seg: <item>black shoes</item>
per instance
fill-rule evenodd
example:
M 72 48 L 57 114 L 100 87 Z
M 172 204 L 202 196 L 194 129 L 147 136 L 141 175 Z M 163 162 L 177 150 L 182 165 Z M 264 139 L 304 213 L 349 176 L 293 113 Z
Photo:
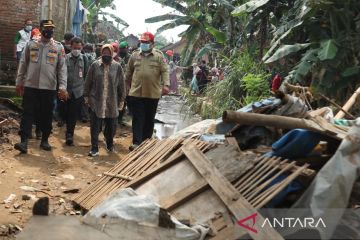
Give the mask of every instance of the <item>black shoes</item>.
M 52 147 L 51 146 L 48 142 L 48 140 L 42 140 L 40 146 L 40 148 L 46 151 L 51 151 Z
M 42 132 L 40 130 L 36 130 L 35 132 L 36 138 L 37 140 L 41 140 L 42 138 Z
M 24 154 L 26 154 L 28 150 L 27 147 L 27 142 L 22 142 L 20 143 L 16 143 L 14 146 L 14 148 Z
M 66 134 L 66 142 L 65 142 L 67 146 L 73 146 L 74 145 L 73 140 L 73 136 L 70 134 Z
M 98 148 L 92 147 L 90 152 L 89 152 L 88 156 L 92 157 L 99 156 L 99 152 Z
M 114 152 L 114 145 L 112 144 L 106 144 L 106 148 L 107 152 L 112 153 L 110 152 Z

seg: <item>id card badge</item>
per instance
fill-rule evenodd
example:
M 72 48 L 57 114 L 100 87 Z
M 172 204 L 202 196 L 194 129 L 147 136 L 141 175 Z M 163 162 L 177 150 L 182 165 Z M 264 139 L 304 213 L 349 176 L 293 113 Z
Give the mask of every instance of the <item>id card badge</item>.
M 81 68 L 79 71 L 79 77 L 82 78 L 83 78 L 83 70 Z

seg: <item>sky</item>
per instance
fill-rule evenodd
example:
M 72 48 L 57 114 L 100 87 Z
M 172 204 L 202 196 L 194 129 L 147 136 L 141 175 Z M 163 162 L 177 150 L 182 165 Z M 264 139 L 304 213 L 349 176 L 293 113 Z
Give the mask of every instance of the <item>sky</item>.
M 156 30 L 161 26 L 166 23 L 166 21 L 158 23 L 149 24 L 145 23 L 145 19 L 151 17 L 157 16 L 171 12 L 174 12 L 174 9 L 168 7 L 164 7 L 160 4 L 151 0 L 115 0 L 116 9 L 115 11 L 109 8 L 104 9 L 107 12 L 111 12 L 125 21 L 130 25 L 124 32 L 125 35 L 130 34 L 138 35 L 140 33 L 147 31 L 149 31 L 155 34 Z M 170 30 L 165 31 L 161 34 L 165 37 L 171 42 L 180 40 L 178 34 L 186 30 L 187 26 L 180 26 Z

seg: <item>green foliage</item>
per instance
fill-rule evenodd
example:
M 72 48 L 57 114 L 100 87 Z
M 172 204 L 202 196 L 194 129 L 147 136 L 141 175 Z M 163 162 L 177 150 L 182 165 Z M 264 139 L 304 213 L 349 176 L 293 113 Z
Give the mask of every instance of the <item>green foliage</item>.
M 235 110 L 243 106 L 252 100 L 259 100 L 260 98 L 269 96 L 269 86 L 267 82 L 267 77 L 263 65 L 256 62 L 252 56 L 247 52 L 240 53 L 237 53 L 229 59 L 225 59 L 227 67 L 226 72 L 225 79 L 213 85 L 209 86 L 206 92 L 206 96 L 209 102 L 206 109 L 202 111 L 202 116 L 214 118 L 221 117 L 223 111 L 228 110 Z
M 250 1 L 236 9 L 233 14 L 243 16 L 245 12 L 250 19 L 245 32 L 251 37 L 253 33 L 262 30 L 261 20 L 266 19 L 273 25 L 271 47 L 263 59 L 268 63 L 272 63 L 284 57 L 288 58 L 287 62 L 292 62 L 292 69 L 287 78 L 290 82 L 310 86 L 318 91 L 336 98 L 340 101 L 345 101 L 346 93 L 353 90 L 359 83 L 360 75 L 360 1 L 356 0 L 341 1 L 337 0 L 292 0 L 288 1 L 282 0 L 260 0 L 256 1 Z
M 246 92 L 245 96 L 243 96 L 243 105 L 247 105 L 259 100 L 270 97 L 270 92 L 268 80 L 271 76 L 263 73 L 261 74 L 250 74 L 252 73 L 245 75 L 242 79 L 242 86 L 245 92 Z
M 234 5 L 243 3 L 244 0 L 181 0 L 177 1 L 163 0 L 152 0 L 172 8 L 181 14 L 176 14 L 170 13 L 163 15 L 152 17 L 145 20 L 148 23 L 160 22 L 165 21 L 170 21 L 160 27 L 157 31 L 158 34 L 164 31 L 183 25 L 188 26 L 187 30 L 179 35 L 187 40 L 187 44 L 182 54 L 182 65 L 189 65 L 193 61 L 195 56 L 197 56 L 196 49 L 200 49 L 209 44 L 221 44 L 223 48 L 232 47 L 236 45 L 242 29 L 242 22 L 236 22 L 231 14 L 234 9 Z M 207 53 L 210 52 L 216 52 L 214 48 L 206 48 Z

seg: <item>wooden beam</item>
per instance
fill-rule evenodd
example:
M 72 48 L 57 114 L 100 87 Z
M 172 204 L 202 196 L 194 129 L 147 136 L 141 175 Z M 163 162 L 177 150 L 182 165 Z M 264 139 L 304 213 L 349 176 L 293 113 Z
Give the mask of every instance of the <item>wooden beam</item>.
M 229 144 L 237 147 L 238 151 L 241 152 L 241 150 L 235 137 L 227 137 L 226 139 L 228 143 Z
M 236 218 L 238 220 L 248 217 L 256 213 L 257 214 L 257 218 L 261 223 L 265 220 L 250 203 L 240 195 L 240 194 L 235 188 L 220 172 L 202 152 L 198 149 L 190 145 L 185 145 L 182 149 L 186 156 L 193 165 L 197 170 L 204 178 L 208 183 L 214 191 L 224 203 L 230 211 Z M 284 238 L 272 228 L 266 225 L 262 229 L 258 229 L 257 233 L 250 231 L 246 232 L 255 240 L 259 239 L 279 240 Z M 239 225 L 239 230 L 245 233 L 245 228 L 241 228 Z

